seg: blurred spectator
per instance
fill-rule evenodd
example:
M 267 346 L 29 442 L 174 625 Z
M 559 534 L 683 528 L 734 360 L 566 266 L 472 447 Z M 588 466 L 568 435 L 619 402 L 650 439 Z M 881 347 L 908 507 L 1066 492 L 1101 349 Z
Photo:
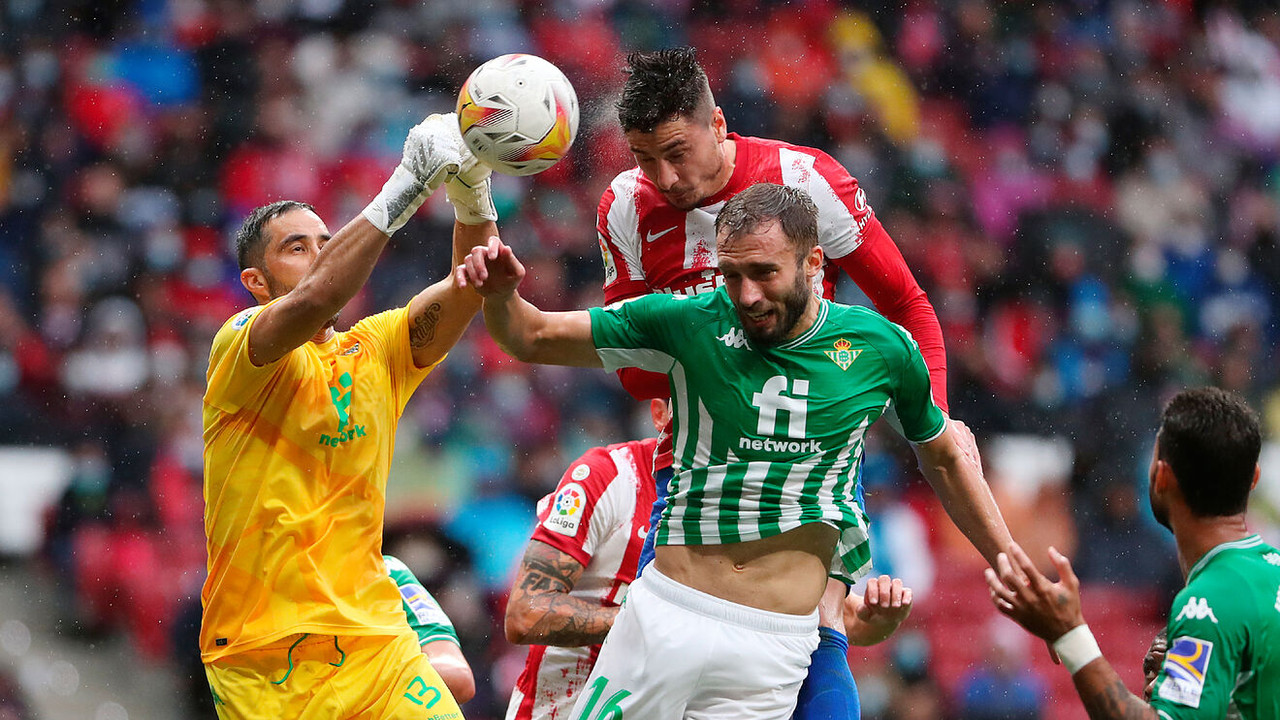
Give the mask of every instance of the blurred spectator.
M 968 720 L 1036 720 L 1044 715 L 1045 682 L 1028 666 L 1030 643 L 1029 637 L 1010 621 L 1002 617 L 994 617 L 989 624 L 987 633 L 991 641 L 982 666 L 963 679 L 957 703 L 960 715 Z

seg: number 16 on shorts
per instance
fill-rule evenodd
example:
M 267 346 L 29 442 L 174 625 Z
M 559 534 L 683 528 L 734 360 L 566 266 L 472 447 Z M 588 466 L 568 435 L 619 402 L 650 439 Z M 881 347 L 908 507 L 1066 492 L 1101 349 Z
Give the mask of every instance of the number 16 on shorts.
M 595 679 L 588 688 L 588 695 L 582 703 L 582 711 L 577 716 L 578 720 L 624 720 L 624 715 L 620 703 L 632 694 L 628 691 L 622 689 L 604 699 L 605 689 L 609 682 L 608 677 L 600 676 Z

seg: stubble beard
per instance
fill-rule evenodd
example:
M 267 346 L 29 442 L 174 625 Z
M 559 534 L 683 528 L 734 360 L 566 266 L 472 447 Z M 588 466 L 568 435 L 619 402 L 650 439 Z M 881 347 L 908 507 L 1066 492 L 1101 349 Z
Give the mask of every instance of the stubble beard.
M 771 330 L 761 332 L 753 329 L 751 324 L 745 316 L 742 308 L 736 308 L 744 333 L 750 341 L 758 345 L 773 346 L 785 342 L 794 330 L 807 309 L 810 296 L 813 292 L 803 274 L 799 274 L 795 285 L 782 302 L 779 312 L 778 321 Z

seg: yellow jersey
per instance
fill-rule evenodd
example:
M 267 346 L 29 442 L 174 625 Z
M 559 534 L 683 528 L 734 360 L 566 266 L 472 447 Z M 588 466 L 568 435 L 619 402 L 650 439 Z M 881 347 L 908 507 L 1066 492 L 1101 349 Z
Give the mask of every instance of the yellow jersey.
M 208 577 L 201 592 L 204 612 L 199 644 L 204 662 L 261 646 L 298 632 L 337 635 L 393 635 L 408 632 L 400 596 L 388 576 L 381 555 L 386 486 L 398 420 L 409 397 L 434 366 L 417 368 L 411 355 L 407 307 L 371 316 L 320 344 L 308 342 L 275 362 L 258 368 L 248 359 L 248 332 L 264 305 L 243 311 L 227 321 L 213 339 L 203 406 L 205 526 L 208 551 Z

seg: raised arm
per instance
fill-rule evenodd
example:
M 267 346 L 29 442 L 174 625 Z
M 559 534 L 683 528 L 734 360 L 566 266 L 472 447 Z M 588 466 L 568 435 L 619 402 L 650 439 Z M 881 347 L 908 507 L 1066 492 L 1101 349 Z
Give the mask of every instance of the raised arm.
M 536 644 L 558 646 L 577 646 L 598 644 L 604 640 L 620 608 L 603 606 L 599 602 L 575 598 L 569 594 L 584 573 L 584 566 L 570 555 L 536 539 L 530 541 L 520 565 L 506 608 L 504 627 L 508 641 L 517 644 Z
M 991 597 L 998 610 L 1050 644 L 1062 657 L 1063 662 L 1072 673 L 1072 680 L 1091 720 L 1159 720 L 1160 716 L 1154 708 L 1129 691 L 1107 659 L 1102 655 L 1086 625 L 1081 607 L 1078 581 L 1068 559 L 1051 547 L 1048 552 L 1061 580 L 1056 583 L 1049 581 L 1016 543 L 1007 545 L 1008 553 L 999 553 L 994 566 L 984 571 Z M 1222 717 L 1205 708 L 1201 708 L 1202 717 Z
M 355 296 L 368 279 L 391 234 L 403 226 L 435 189 L 459 169 L 461 139 L 451 115 L 432 115 L 411 130 L 407 136 L 401 161 L 378 195 L 363 212 L 330 238 L 325 234 L 310 238 L 306 226 L 290 229 L 273 241 L 284 245 L 280 250 L 290 251 L 289 243 L 298 244 L 299 251 L 309 251 L 311 242 L 319 247 L 314 260 L 293 288 L 261 311 L 249 333 L 249 357 L 257 366 L 274 362 L 313 337 Z
M 603 367 L 593 341 L 590 315 L 588 311 L 544 312 L 518 296 L 517 288 L 526 271 L 510 248 L 496 237 L 491 237 L 486 245 L 474 247 L 454 273 L 455 284 L 460 288 L 471 286 L 484 298 L 483 306 L 486 325 L 491 335 L 503 350 L 513 357 L 526 362 L 587 367 Z
M 965 429 L 955 421 L 949 420 L 941 435 L 931 441 L 913 445 L 922 472 L 952 520 L 993 568 L 997 557 L 1013 541 L 980 468 L 961 440 Z

